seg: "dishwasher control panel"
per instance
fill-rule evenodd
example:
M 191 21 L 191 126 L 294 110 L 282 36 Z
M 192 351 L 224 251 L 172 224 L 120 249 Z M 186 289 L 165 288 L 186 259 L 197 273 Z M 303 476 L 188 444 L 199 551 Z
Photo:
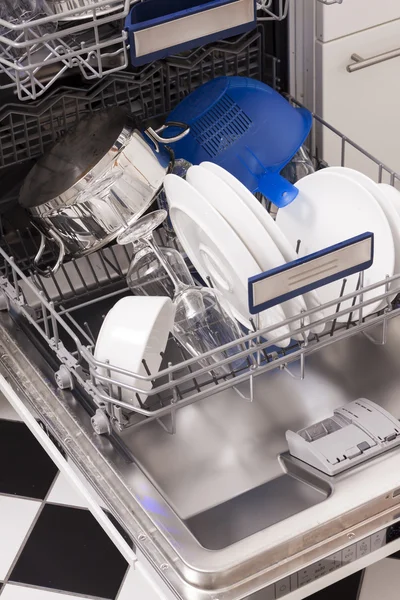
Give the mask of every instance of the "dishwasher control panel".
M 371 535 L 302 569 L 295 573 L 280 580 L 274 584 L 257 593 L 255 596 L 251 596 L 248 600 L 277 600 L 296 590 L 337 570 L 364 557 L 390 543 L 400 537 L 400 523 L 397 523 Z
M 325 473 L 332 476 L 395 447 L 400 445 L 400 422 L 388 412 L 373 402 L 365 399 L 358 399 L 346 405 L 334 410 L 332 417 L 325 419 L 297 432 L 287 431 L 286 436 L 288 442 L 290 454 Z

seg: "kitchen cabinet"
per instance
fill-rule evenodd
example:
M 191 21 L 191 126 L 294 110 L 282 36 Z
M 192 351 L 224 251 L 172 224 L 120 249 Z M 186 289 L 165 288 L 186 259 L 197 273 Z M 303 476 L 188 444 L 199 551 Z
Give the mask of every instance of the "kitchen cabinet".
M 317 2 L 316 6 L 317 14 L 317 24 L 316 35 L 317 39 L 323 42 L 328 42 L 338 38 L 350 35 L 357 32 L 381 25 L 382 24 L 400 18 L 400 3 L 396 0 L 343 0 L 342 4 L 325 5 Z
M 377 56 L 400 48 L 400 19 L 326 43 L 316 42 L 315 54 L 316 100 L 316 112 L 350 139 L 364 148 L 393 170 L 400 171 L 400 124 L 399 105 L 400 83 L 400 54 L 354 72 L 349 72 L 347 66 L 355 63 L 351 55 L 356 54 L 365 59 Z M 341 146 L 334 134 L 325 130 L 318 140 L 320 156 L 331 165 L 341 165 Z M 357 168 L 375 179 L 379 174 L 379 166 L 371 163 L 354 148 L 347 148 L 345 159 L 346 166 Z

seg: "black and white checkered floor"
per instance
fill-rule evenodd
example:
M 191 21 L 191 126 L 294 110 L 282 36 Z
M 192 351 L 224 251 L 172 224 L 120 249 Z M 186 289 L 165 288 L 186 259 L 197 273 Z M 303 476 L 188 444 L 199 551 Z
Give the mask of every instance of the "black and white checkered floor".
M 143 590 L 143 583 L 136 575 L 85 506 L 84 501 L 58 470 L 28 429 L 4 399 L 0 398 L 0 600 L 77 600 L 85 598 L 115 600 L 158 600 L 151 588 Z
M 77 600 L 87 598 L 109 600 L 160 600 L 151 587 L 144 588 L 134 569 L 130 569 L 127 563 L 85 506 L 84 501 L 58 470 L 24 424 L 4 399 L 0 397 L 0 600 Z M 359 572 L 312 596 L 310 600 L 377 600 L 398 600 L 400 592 L 400 561 L 389 558 L 369 568 L 363 573 Z

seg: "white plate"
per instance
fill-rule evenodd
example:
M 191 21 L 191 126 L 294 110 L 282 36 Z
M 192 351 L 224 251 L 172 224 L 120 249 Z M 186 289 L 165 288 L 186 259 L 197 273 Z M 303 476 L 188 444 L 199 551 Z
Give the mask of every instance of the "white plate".
M 386 275 L 393 276 L 395 256 L 394 243 L 390 227 L 385 215 L 374 197 L 356 181 L 336 173 L 323 173 L 319 170 L 295 183 L 299 190 L 299 194 L 295 201 L 278 212 L 277 222 L 291 243 L 295 244 L 297 240 L 301 240 L 299 255 L 304 256 L 369 231 L 374 232 L 374 263 L 365 273 L 364 286 L 368 286 L 385 279 Z M 319 288 L 320 297 L 325 302 L 332 301 L 340 297 L 342 281 L 340 280 Z M 355 274 L 348 277 L 344 293 L 356 291 L 359 275 Z M 385 292 L 384 285 L 364 294 L 364 300 L 369 300 Z M 378 310 L 382 301 L 376 301 L 363 309 L 363 315 L 366 316 Z M 341 310 L 352 307 L 352 300 L 341 302 Z M 332 316 L 337 309 L 334 305 L 325 311 Z M 348 315 L 343 315 L 337 319 L 345 323 L 348 319 Z M 353 317 L 357 318 L 358 312 L 354 310 Z
M 205 282 L 209 276 L 214 285 L 223 295 L 232 308 L 237 319 L 248 328 L 251 328 L 248 304 L 248 278 L 260 273 L 261 269 L 249 251 L 232 228 L 212 205 L 193 187 L 185 180 L 173 174 L 165 176 L 164 186 L 170 210 L 170 217 L 175 231 L 186 253 Z M 260 313 L 260 323 L 262 328 L 273 326 L 284 320 L 286 316 L 279 305 Z M 291 336 L 288 326 L 283 326 L 264 337 L 272 341 L 283 335 Z M 290 339 L 285 339 L 279 345 L 285 347 L 290 343 Z
M 236 178 L 230 173 L 215 163 L 208 162 L 204 162 L 199 165 L 213 173 L 226 183 L 242 200 L 265 229 L 281 253 L 285 262 L 291 262 L 299 257 L 296 254 L 295 250 L 274 220 L 268 212 L 248 189 Z M 317 292 L 311 291 L 301 297 L 300 302 L 303 308 L 303 299 L 308 310 L 321 306 L 321 301 Z M 325 318 L 322 311 L 318 311 L 311 316 L 311 323 Z M 326 325 L 315 325 L 310 328 L 311 332 L 319 334 L 324 331 Z
M 143 363 L 144 359 L 152 376 L 157 374 L 162 360 L 161 354 L 165 349 L 169 334 L 173 328 L 175 312 L 175 306 L 169 298 L 152 296 L 127 296 L 118 301 L 105 317 L 97 340 L 94 354 L 96 359 L 102 362 L 109 361 L 110 366 L 122 368 L 144 376 L 148 374 Z M 130 376 L 111 371 L 110 376 L 119 382 L 134 386 L 149 391 L 152 387 L 152 383 L 143 381 Z M 139 406 L 135 392 L 122 388 L 122 399 L 134 406 Z M 106 369 L 99 368 L 100 375 L 106 375 Z M 140 394 L 141 401 L 145 402 L 147 395 Z M 117 396 L 118 390 L 113 388 L 113 393 Z
M 383 211 L 389 223 L 393 238 L 395 250 L 395 260 L 394 273 L 400 273 L 400 194 L 394 187 L 384 184 L 381 186 L 374 182 L 372 179 L 356 170 L 344 167 L 331 167 L 321 170 L 321 174 L 333 172 L 347 176 L 360 184 L 371 193 Z M 396 281 L 391 284 L 392 289 L 399 286 L 398 282 Z M 386 303 L 384 299 L 381 304 L 382 308 Z M 397 292 L 390 298 L 393 299 L 398 292 Z M 396 203 L 399 211 L 396 210 Z
M 267 271 L 281 265 L 285 264 L 285 259 L 269 234 L 245 203 L 231 187 L 215 174 L 201 166 L 191 166 L 187 172 L 186 179 L 225 219 L 237 234 L 256 260 L 261 272 Z M 294 317 L 307 310 L 303 297 L 301 296 L 280 304 L 287 318 Z M 301 322 L 297 320 L 289 324 L 290 332 L 297 331 Z M 291 335 L 293 338 L 302 341 L 304 337 L 299 333 Z M 305 325 L 309 326 L 309 319 L 304 319 Z
M 377 185 L 380 190 L 384 195 L 387 200 L 391 203 L 400 219 L 400 192 L 393 186 L 385 183 L 377 184 Z

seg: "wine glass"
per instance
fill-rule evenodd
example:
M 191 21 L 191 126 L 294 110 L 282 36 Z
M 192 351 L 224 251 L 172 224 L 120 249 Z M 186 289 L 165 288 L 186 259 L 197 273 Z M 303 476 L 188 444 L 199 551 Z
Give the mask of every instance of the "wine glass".
M 149 246 L 139 241 L 134 243 L 134 257 L 130 265 L 127 275 L 127 282 L 129 287 L 133 294 L 138 295 L 161 296 L 168 296 L 173 299 L 175 292 L 175 288 L 169 275 L 162 264 Z M 160 247 L 159 249 L 165 260 L 173 271 L 180 282 L 186 285 L 194 285 L 192 277 L 183 257 L 177 250 L 167 247 Z
M 310 174 L 316 172 L 310 157 L 304 146 L 301 146 L 298 151 L 287 165 L 282 169 L 281 174 L 283 177 L 293 184 Z
M 167 273 L 174 288 L 174 295 L 173 299 L 176 309 L 173 335 L 190 354 L 195 357 L 201 357 L 205 352 L 214 351 L 208 358 L 199 358 L 199 362 L 202 366 L 211 367 L 218 376 L 223 376 L 246 366 L 247 358 L 234 359 L 224 366 L 212 367 L 215 363 L 231 357 L 245 349 L 242 345 L 236 345 L 226 351 L 220 351 L 219 346 L 235 341 L 241 337 L 241 332 L 235 320 L 227 309 L 222 304 L 222 298 L 219 292 L 213 289 L 184 284 L 178 277 L 173 268 L 164 256 L 154 239 L 153 232 L 164 220 L 167 216 L 167 212 L 161 209 L 145 215 L 132 224 L 120 234 L 117 240 L 119 244 L 126 244 L 140 240 L 150 248 Z

